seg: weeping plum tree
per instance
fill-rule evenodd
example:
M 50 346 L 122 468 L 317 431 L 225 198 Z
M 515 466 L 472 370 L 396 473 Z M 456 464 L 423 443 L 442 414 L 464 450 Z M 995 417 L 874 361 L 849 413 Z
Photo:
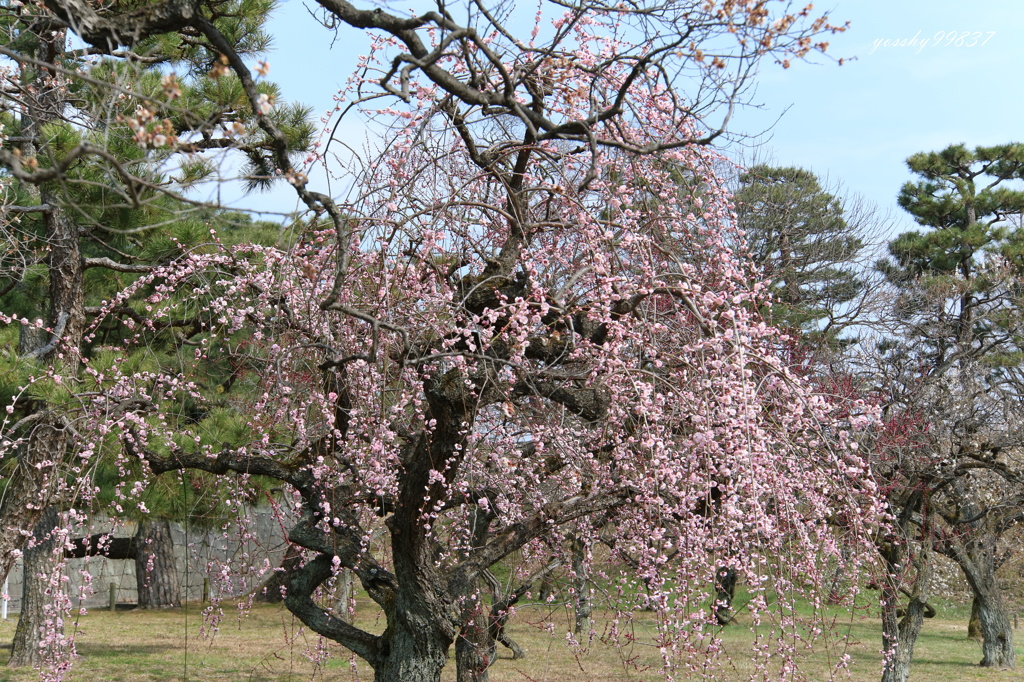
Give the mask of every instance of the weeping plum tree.
M 485 680 L 504 613 L 489 616 L 481 598 L 491 568 L 515 555 L 524 582 L 601 532 L 628 549 L 636 564 L 608 579 L 623 595 L 616 609 L 658 609 L 666 670 L 715 666 L 714 630 L 702 602 L 715 580 L 715 557 L 729 556 L 752 593 L 750 607 L 774 634 L 756 641 L 751 656 L 793 668 L 794 598 L 818 600 L 823 568 L 838 552 L 833 521 L 842 517 L 855 538 L 865 539 L 878 516 L 872 480 L 852 440 L 868 411 L 838 413 L 779 360 L 778 334 L 755 315 L 764 293 L 729 245 L 737 242 L 729 195 L 713 170 L 720 161 L 709 149 L 762 57 L 787 62 L 826 47 L 827 19 L 761 2 L 669 2 L 637 8 L 617 3 L 560 3 L 539 13 L 529 41 L 505 21 L 515 8 L 471 2 L 457 13 L 444 3 L 415 15 L 321 0 L 321 17 L 328 26 L 369 30 L 375 38 L 344 97 L 381 130 L 380 153 L 360 165 L 354 156 L 343 167 L 353 189 L 343 202 L 312 188 L 305 168 L 295 165 L 275 107 L 214 15 L 218 2 L 158 2 L 123 11 L 76 0 L 47 0 L 46 6 L 98 54 L 114 55 L 144 39 L 179 31 L 215 54 L 212 69 L 232 74 L 266 140 L 262 180 L 286 179 L 310 213 L 307 227 L 293 248 L 226 246 L 214 239 L 147 273 L 101 307 L 97 326 L 129 309 L 126 349 L 155 348 L 152 365 L 88 367 L 80 379 L 91 398 L 81 409 L 79 432 L 119 440 L 125 471 L 144 461 L 155 476 L 186 470 L 206 471 L 243 501 L 260 478 L 276 481 L 295 506 L 288 540 L 308 551 L 306 562 L 285 567 L 286 606 L 314 631 L 342 644 L 372 667 L 376 680 L 437 680 L 454 643 L 459 680 Z M 375 635 L 332 615 L 316 595 L 342 569 L 350 570 L 379 609 L 387 629 Z M 209 366 L 224 361 L 236 367 L 230 388 L 210 382 Z M 678 192 L 680 174 L 701 179 L 699 192 Z M 692 92 L 674 89 L 684 74 Z
M 849 331 L 865 325 L 871 312 L 874 287 L 870 285 L 864 254 L 877 234 L 886 230 L 877 212 L 860 201 L 841 196 L 835 188 L 824 188 L 817 175 L 805 169 L 756 163 L 739 175 L 734 196 L 738 226 L 743 230 L 748 254 L 759 268 L 757 275 L 768 282 L 772 296 L 770 306 L 761 312 L 776 326 L 795 333 L 792 360 L 802 373 L 819 383 L 819 389 L 830 393 L 843 382 L 832 377 L 841 350 L 855 341 Z M 736 574 L 725 563 L 720 570 L 712 608 L 722 625 L 732 622 L 731 606 L 736 586 Z M 842 601 L 846 564 L 840 560 L 835 571 L 836 600 Z
M 705 220 L 687 220 L 694 207 L 664 201 L 654 214 L 624 211 L 596 221 L 586 206 L 611 196 L 626 199 L 672 181 L 642 159 L 630 158 L 613 186 L 597 178 L 586 191 L 567 189 L 573 158 L 561 159 L 551 178 L 538 177 L 531 190 L 548 195 L 535 206 L 500 207 L 508 187 L 437 147 L 459 150 L 458 132 L 417 141 L 419 124 L 394 143 L 403 162 L 379 166 L 356 227 L 363 248 L 350 254 L 341 316 L 318 305 L 330 293 L 328 237 L 321 233 L 289 254 L 268 249 L 192 255 L 154 276 L 153 321 L 195 311 L 201 328 L 177 372 L 109 377 L 103 393 L 131 397 L 134 408 L 118 419 L 127 457 L 145 458 L 155 473 L 185 468 L 276 478 L 296 490 L 300 517 L 288 539 L 316 553 L 304 567 L 290 571 L 285 604 L 310 627 L 352 649 L 372 666 L 378 679 L 436 679 L 453 641 L 465 676 L 481 677 L 490 647 L 476 640 L 482 574 L 514 552 L 543 557 L 590 531 L 593 518 L 638 557 L 634 578 L 646 584 L 644 605 L 665 612 L 667 632 L 694 647 L 705 635 L 702 603 L 715 573 L 709 556 L 729 553 L 758 601 L 770 589 L 790 598 L 821 577 L 817 559 L 837 550 L 829 521 L 839 512 L 859 529 L 871 507 L 870 477 L 826 405 L 784 370 L 774 352 L 773 332 L 749 313 L 745 274 L 726 255 L 701 269 L 681 259 L 675 243 L 684 241 L 704 253 L 720 246 L 724 199 L 704 203 Z M 194 363 L 205 363 L 212 341 L 245 343 L 255 404 L 221 404 L 249 415 L 250 440 L 241 448 L 202 442 L 202 433 L 171 417 L 165 401 L 200 392 Z M 340 567 L 350 568 L 382 611 L 389 629 L 376 636 L 336 619 L 314 602 L 314 591 Z M 508 226 L 518 212 L 536 232 L 529 239 Z M 701 163 L 702 154 L 686 149 L 674 153 L 678 163 Z M 767 572 L 778 556 L 793 557 L 794 564 Z M 388 188 L 379 207 L 372 204 L 380 186 Z M 513 271 L 490 271 L 508 258 Z M 788 553 L 800 545 L 807 563 Z M 152 333 L 141 324 L 140 342 Z

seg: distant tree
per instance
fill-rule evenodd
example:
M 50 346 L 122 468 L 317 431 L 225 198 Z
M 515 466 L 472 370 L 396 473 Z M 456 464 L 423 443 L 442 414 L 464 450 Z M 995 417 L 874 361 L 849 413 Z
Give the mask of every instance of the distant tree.
M 924 179 L 904 184 L 898 197 L 899 204 L 930 230 L 906 232 L 890 243 L 890 258 L 880 262 L 879 268 L 901 293 L 899 313 L 907 320 L 924 311 L 933 316 L 915 327 L 920 340 L 927 345 L 933 375 L 950 365 L 984 357 L 989 365 L 999 365 L 1017 351 L 1014 330 L 1001 321 L 1006 291 L 998 288 L 982 271 L 993 257 L 1012 265 L 1021 265 L 1024 237 L 1008 220 L 1024 213 L 1024 192 L 1013 182 L 1021 180 L 1024 166 L 1024 144 L 1011 144 L 970 150 L 963 145 L 954 145 L 940 152 L 916 154 L 908 159 L 908 167 Z
M 768 280 L 774 299 L 770 315 L 774 324 L 802 331 L 811 343 L 834 344 L 845 328 L 862 316 L 854 303 L 865 290 L 865 273 L 858 260 L 865 247 L 866 226 L 850 222 L 844 201 L 823 188 L 813 172 L 798 168 L 758 164 L 740 175 L 735 198 L 738 223 L 745 233 L 749 254 L 760 267 L 760 274 Z

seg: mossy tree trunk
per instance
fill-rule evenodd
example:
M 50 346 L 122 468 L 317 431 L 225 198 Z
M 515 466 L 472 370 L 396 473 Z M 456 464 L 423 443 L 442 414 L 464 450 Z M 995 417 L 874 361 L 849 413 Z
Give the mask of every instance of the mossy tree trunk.
M 968 624 L 968 638 L 975 641 L 983 641 L 983 636 L 980 615 L 980 604 L 976 595 L 972 600 L 972 609 Z

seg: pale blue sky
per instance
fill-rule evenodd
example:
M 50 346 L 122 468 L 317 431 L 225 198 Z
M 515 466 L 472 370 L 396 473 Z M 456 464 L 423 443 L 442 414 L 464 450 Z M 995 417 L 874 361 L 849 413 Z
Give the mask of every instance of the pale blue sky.
M 816 11 L 830 9 L 834 24 L 851 20 L 850 30 L 831 39 L 830 55 L 848 58 L 843 67 L 819 57 L 817 64 L 795 63 L 788 71 L 767 62 L 761 69 L 753 99 L 764 107 L 739 111 L 732 121 L 731 130 L 753 136 L 772 128 L 762 138 L 762 155 L 770 155 L 775 163 L 806 167 L 894 213 L 901 230 L 913 226 L 900 212 L 894 200 L 901 184 L 911 178 L 903 163 L 911 153 L 940 149 L 950 144 L 986 145 L 1023 140 L 1020 111 L 1024 108 L 1024 80 L 1019 76 L 1024 65 L 1024 3 L 992 0 L 927 2 L 923 0 L 835 0 L 817 4 Z M 345 28 L 335 35 L 316 24 L 300 0 L 286 0 L 271 25 L 275 40 L 270 77 L 282 85 L 286 98 L 308 102 L 321 112 L 331 106 L 331 98 L 351 74 L 357 55 L 367 48 L 365 33 Z M 974 47 L 944 44 L 951 33 L 966 34 L 964 43 L 976 40 Z M 918 44 L 901 46 L 917 36 Z M 737 146 L 733 152 L 751 154 Z
M 1008 1 L 947 2 L 848 0 L 834 3 L 833 18 L 851 20 L 850 30 L 835 37 L 829 51 L 836 57 L 857 57 L 840 67 L 830 63 L 798 64 L 787 70 L 769 66 L 762 69 L 756 98 L 765 105 L 764 111 L 742 111 L 733 122 L 735 130 L 752 133 L 771 125 L 781 112 L 790 107 L 769 134 L 766 146 L 778 163 L 802 166 L 841 182 L 848 188 L 896 214 L 903 230 L 914 224 L 896 205 L 895 198 L 900 186 L 911 178 L 904 160 L 914 152 L 938 150 L 961 141 L 969 146 L 997 144 L 1024 140 L 1021 128 L 1024 105 L 1024 81 L 1020 76 L 1024 63 L 1024 3 Z M 933 39 L 950 35 L 980 32 L 975 47 L 936 45 Z M 918 46 L 898 46 L 918 36 Z

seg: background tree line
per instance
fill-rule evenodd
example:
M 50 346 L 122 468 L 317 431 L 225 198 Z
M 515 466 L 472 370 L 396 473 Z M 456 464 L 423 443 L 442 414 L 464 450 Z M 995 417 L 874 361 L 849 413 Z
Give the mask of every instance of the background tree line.
M 1014 667 L 1013 634 L 1006 603 L 995 572 L 1016 553 L 1015 532 L 1022 518 L 1020 413 L 1021 251 L 1020 217 L 1024 202 L 1020 184 L 1024 147 L 1014 144 L 969 149 L 961 143 L 937 152 L 923 152 L 908 159 L 908 168 L 920 178 L 902 187 L 897 201 L 924 229 L 895 236 L 872 268 L 864 266 L 865 237 L 875 225 L 846 222 L 839 198 L 821 189 L 812 173 L 798 169 L 755 166 L 739 178 L 737 216 L 748 235 L 751 254 L 761 262 L 777 296 L 769 315 L 785 326 L 801 330 L 800 343 L 810 347 L 821 374 L 836 376 L 881 407 L 883 428 L 867 445 L 894 522 L 891 535 L 879 537 L 878 548 L 886 567 L 876 584 L 881 591 L 885 648 L 894 654 L 882 679 L 905 681 L 923 618 L 930 617 L 935 554 L 944 555 L 958 564 L 975 598 L 969 631 L 983 641 L 983 666 Z M 870 288 L 871 306 L 863 305 Z

